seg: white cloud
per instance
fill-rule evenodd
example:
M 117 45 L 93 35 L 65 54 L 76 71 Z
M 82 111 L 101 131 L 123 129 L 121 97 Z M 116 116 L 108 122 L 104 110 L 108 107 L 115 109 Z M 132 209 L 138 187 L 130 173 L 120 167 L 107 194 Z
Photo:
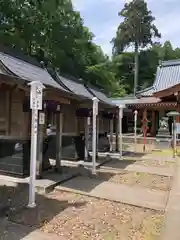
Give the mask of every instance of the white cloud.
M 101 45 L 105 53 L 110 54 L 112 50 L 112 46 L 110 43 L 111 39 L 115 36 L 116 30 L 121 19 L 117 15 L 118 11 L 122 8 L 126 0 L 72 0 L 75 7 L 77 9 L 81 12 L 81 14 L 84 19 L 85 23 L 95 35 L 96 36 L 94 40 L 97 44 Z M 162 42 L 167 41 L 165 40 L 170 40 L 174 46 L 178 46 L 179 42 L 180 34 L 180 16 L 179 12 L 180 2 L 179 0 L 147 0 L 149 9 L 152 10 L 153 15 L 157 18 L 155 23 L 162 35 Z
M 180 32 L 180 24 L 178 24 L 180 21 L 180 16 L 179 11 L 175 11 L 177 12 L 172 12 L 168 14 L 167 14 L 164 16 L 162 16 L 156 19 L 156 24 L 158 28 L 159 28 L 162 33 L 163 37 L 166 37 L 171 35 L 176 34 Z
M 88 8 L 91 4 L 93 4 L 94 1 L 92 0 L 93 1 L 89 0 L 72 0 L 72 2 L 75 8 L 76 9 L 80 11 L 84 11 L 83 10 Z

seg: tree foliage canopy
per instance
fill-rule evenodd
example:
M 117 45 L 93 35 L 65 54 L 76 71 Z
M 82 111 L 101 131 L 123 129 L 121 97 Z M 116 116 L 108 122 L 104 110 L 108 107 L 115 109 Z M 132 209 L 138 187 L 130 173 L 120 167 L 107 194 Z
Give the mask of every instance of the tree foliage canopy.
M 74 10 L 71 0 L 0 0 L 0 39 L 1 43 L 22 51 L 26 54 L 33 56 L 39 61 L 44 61 L 46 65 L 51 64 L 60 70 L 60 72 L 80 78 L 93 84 L 98 84 L 106 90 L 113 96 L 122 96 L 126 94 L 132 93 L 133 85 L 134 63 L 134 52 L 121 52 L 138 38 L 138 46 L 143 47 L 152 42 L 153 38 L 159 35 L 158 31 L 153 24 L 153 18 L 150 11 L 147 10 L 147 6 L 145 2 L 141 0 L 133 0 L 130 4 L 126 4 L 120 15 L 124 17 L 124 21 L 118 26 L 117 34 L 114 40 L 114 55 L 111 60 L 103 53 L 102 49 L 93 42 L 94 36 L 84 24 L 79 12 Z M 174 49 L 168 40 L 164 45 L 158 44 L 154 44 L 148 49 L 139 52 L 139 86 L 142 88 L 149 86 L 153 83 L 155 71 L 159 60 L 167 60 L 175 58 L 180 58 L 180 48 Z
M 116 36 L 112 41 L 114 45 L 113 51 L 115 55 L 116 54 L 121 53 L 126 48 L 133 44 L 133 46 L 137 45 L 137 47 L 139 47 L 143 48 L 150 44 L 152 44 L 155 37 L 160 38 L 161 36 L 158 30 L 154 24 L 155 23 L 153 23 L 155 19 L 152 15 L 152 12 L 148 10 L 147 3 L 143 0 L 132 0 L 131 2 L 127 3 L 125 3 L 124 8 L 119 12 L 119 16 L 123 17 L 123 20 L 118 27 L 116 34 Z
M 106 60 L 106 58 L 99 46 L 96 46 L 92 41 L 93 35 L 88 28 L 83 25 L 83 21 L 79 12 L 75 11 L 70 0 L 24 0 L 0 0 L 1 16 L 0 33 L 1 41 L 6 44 L 21 50 L 27 54 L 36 56 L 39 59 L 52 62 L 53 65 L 57 67 L 62 71 L 76 76 L 83 77 L 87 66 L 98 64 Z

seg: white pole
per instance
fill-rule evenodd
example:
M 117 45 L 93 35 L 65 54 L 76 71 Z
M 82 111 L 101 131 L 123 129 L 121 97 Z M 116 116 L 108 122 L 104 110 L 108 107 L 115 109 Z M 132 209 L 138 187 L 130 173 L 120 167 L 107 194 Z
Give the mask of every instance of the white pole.
M 59 141 L 59 149 L 60 147 L 59 156 L 60 164 L 61 166 L 62 152 L 62 140 L 63 126 L 63 114 L 61 111 L 60 116 L 60 132 L 59 136 L 60 134 L 59 138 L 60 136 Z
M 98 106 L 98 100 L 95 96 L 93 99 L 93 127 L 92 125 L 93 129 L 92 144 L 92 174 L 96 174 L 96 150 L 97 144 L 96 146 L 97 134 L 97 127 L 96 129 L 97 122 Z
M 29 84 L 31 88 L 30 101 L 30 108 L 32 109 L 32 113 L 31 132 L 31 147 L 30 166 L 30 170 L 29 189 L 29 200 L 28 207 L 33 208 L 36 206 L 35 199 L 35 188 L 36 172 L 37 152 L 37 140 L 38 120 L 38 110 L 42 110 L 42 91 L 44 87 L 41 82 L 34 81 Z
M 96 146 L 96 156 L 98 159 L 99 145 L 99 118 L 97 115 L 96 120 L 96 127 L 97 135 L 96 136 L 97 140 L 95 141 L 97 141 L 96 144 L 97 148 Z
M 110 152 L 113 152 L 113 119 L 110 119 Z
M 137 116 L 138 112 L 139 111 L 135 110 L 134 115 L 134 137 L 135 151 L 136 153 L 137 147 Z
M 57 111 L 56 118 L 56 167 L 55 169 L 56 171 L 60 171 L 61 163 L 62 145 L 62 126 L 63 122 L 62 118 L 63 116 L 61 112 L 58 112 Z M 60 111 L 60 105 L 58 110 L 59 111 Z
M 173 156 L 175 159 L 176 155 L 176 121 L 174 116 L 173 129 Z
M 122 159 L 122 154 L 123 156 L 122 149 L 122 122 L 123 112 L 123 108 L 121 107 L 119 107 L 119 147 L 120 159 Z
M 90 121 L 90 117 L 86 117 L 85 120 L 85 160 L 87 161 L 88 160 L 88 156 L 89 144 L 89 129 Z
M 32 109 L 32 115 L 31 132 L 31 148 L 30 165 L 30 171 L 29 188 L 29 200 L 28 207 L 32 208 L 36 206 L 35 199 L 35 188 L 36 172 L 36 168 L 37 150 L 37 133 L 38 115 L 38 110 L 36 109 Z

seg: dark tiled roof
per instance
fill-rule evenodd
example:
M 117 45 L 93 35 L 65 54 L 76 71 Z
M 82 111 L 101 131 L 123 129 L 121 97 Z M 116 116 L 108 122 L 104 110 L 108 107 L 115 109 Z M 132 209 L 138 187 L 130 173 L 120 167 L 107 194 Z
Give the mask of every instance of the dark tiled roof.
M 110 106 L 115 106 L 115 105 L 110 98 L 107 97 L 105 93 L 99 90 L 92 87 L 87 86 L 87 88 L 91 91 L 89 92 L 93 92 L 91 93 L 101 101 L 106 104 Z
M 24 54 L 19 50 L 15 48 L 11 48 L 0 44 L 0 52 L 4 53 L 15 58 L 20 59 L 23 61 L 27 62 L 33 65 L 35 65 L 39 67 L 42 67 L 40 63 L 39 63 L 35 57 L 36 56 L 29 56 Z
M 114 104 L 118 105 L 122 105 L 120 104 L 124 105 L 131 106 L 139 104 L 148 104 L 152 103 L 153 104 L 161 102 L 161 99 L 159 98 L 153 97 L 149 97 L 150 96 L 146 97 L 137 98 L 125 99 L 117 99 L 112 100 Z
M 156 75 L 156 80 L 155 78 L 154 86 L 155 92 L 158 92 L 164 90 L 173 86 L 180 83 L 180 59 L 179 61 L 175 60 L 177 61 L 170 61 L 162 62 L 162 65 L 158 67 Z
M 67 92 L 67 90 L 65 89 L 56 82 L 50 75 L 47 71 L 46 69 L 45 69 L 29 63 L 18 58 L 13 57 L 4 53 L 0 52 L 0 60 L 6 68 L 16 76 L 22 79 L 30 82 L 33 81 L 39 81 L 46 85 L 62 90 Z
M 155 90 L 153 86 L 150 87 L 145 89 L 144 89 L 138 92 L 137 91 L 137 96 L 147 97 L 148 96 L 152 96 Z
M 152 97 L 143 97 L 139 99 L 135 99 L 137 100 L 135 102 L 131 102 L 130 104 L 130 102 L 126 104 L 128 106 L 126 107 L 131 107 L 136 106 L 136 107 L 144 105 L 142 106 L 152 106 L 157 104 L 161 104 L 161 100 L 160 98 Z
M 152 96 L 154 92 L 157 92 L 162 91 L 171 87 L 175 85 L 180 84 L 180 60 L 172 60 L 168 61 L 163 61 L 160 66 L 158 66 L 154 83 L 152 87 L 148 88 L 138 92 L 137 94 L 141 96 Z
M 77 95 L 90 99 L 92 99 L 94 97 L 88 90 L 84 85 L 84 82 L 80 80 L 79 81 L 77 80 L 72 80 L 63 76 L 62 76 L 57 73 L 57 75 L 62 83 L 72 92 Z
M 110 100 L 117 106 L 129 104 L 136 103 L 139 99 L 137 97 L 133 97 L 129 98 L 126 97 L 122 98 L 114 98 Z
M 161 99 L 160 98 L 152 97 L 142 97 L 144 98 L 137 99 L 136 102 L 137 104 L 141 104 L 156 103 L 161 102 Z

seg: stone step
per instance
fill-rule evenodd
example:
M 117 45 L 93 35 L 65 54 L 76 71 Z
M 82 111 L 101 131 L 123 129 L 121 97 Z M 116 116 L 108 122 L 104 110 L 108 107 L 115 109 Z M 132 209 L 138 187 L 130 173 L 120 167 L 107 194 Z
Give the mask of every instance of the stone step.
M 146 188 L 123 185 L 124 184 L 117 184 L 105 181 L 102 181 L 98 179 L 94 178 L 81 177 L 77 177 L 72 180 L 70 180 L 54 188 L 59 191 L 66 191 L 84 195 L 108 200 L 136 206 L 146 208 L 163 211 L 165 210 L 167 199 L 169 194 L 163 191 L 153 190 Z

